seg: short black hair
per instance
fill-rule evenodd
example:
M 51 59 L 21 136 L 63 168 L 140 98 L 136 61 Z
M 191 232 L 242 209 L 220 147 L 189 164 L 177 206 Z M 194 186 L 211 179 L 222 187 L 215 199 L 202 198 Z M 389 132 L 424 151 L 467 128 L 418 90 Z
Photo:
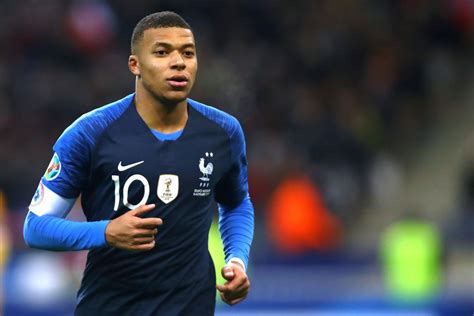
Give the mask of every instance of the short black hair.
M 133 54 L 138 43 L 143 37 L 144 32 L 148 29 L 157 28 L 161 28 L 174 27 L 183 28 L 191 30 L 190 25 L 178 14 L 174 12 L 170 11 L 164 11 L 151 14 L 141 19 L 134 28 L 131 40 L 131 50 L 132 54 Z

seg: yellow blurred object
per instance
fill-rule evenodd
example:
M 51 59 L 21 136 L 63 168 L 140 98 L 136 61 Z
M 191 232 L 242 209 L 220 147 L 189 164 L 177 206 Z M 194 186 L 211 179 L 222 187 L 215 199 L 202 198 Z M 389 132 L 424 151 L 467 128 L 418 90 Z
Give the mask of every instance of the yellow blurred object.
M 213 220 L 209 233 L 209 237 L 208 248 L 214 263 L 216 274 L 216 282 L 219 284 L 223 284 L 227 281 L 221 276 L 221 269 L 225 264 L 225 255 L 223 250 L 223 246 L 220 234 L 218 228 L 217 220 Z
M 2 221 L 6 216 L 6 198 L 4 192 L 0 190 L 0 221 Z
M 385 282 L 390 295 L 395 299 L 405 301 L 421 301 L 430 299 L 436 294 L 439 288 L 441 279 L 441 240 L 437 228 L 433 225 L 427 222 L 420 220 L 405 220 L 393 224 L 388 227 L 383 235 L 381 247 L 381 251 Z
M 6 216 L 6 198 L 4 193 L 0 189 L 0 277 L 3 273 L 4 266 L 7 260 L 8 255 L 10 248 L 10 243 L 9 234 L 7 229 Z
M 7 228 L 6 217 L 6 198 L 4 193 L 0 189 L 0 281 L 3 280 L 3 276 L 5 267 L 8 257 L 10 250 L 10 243 L 11 245 L 10 239 L 9 232 Z M 4 283 L 0 282 L 0 315 L 3 308 L 3 284 Z

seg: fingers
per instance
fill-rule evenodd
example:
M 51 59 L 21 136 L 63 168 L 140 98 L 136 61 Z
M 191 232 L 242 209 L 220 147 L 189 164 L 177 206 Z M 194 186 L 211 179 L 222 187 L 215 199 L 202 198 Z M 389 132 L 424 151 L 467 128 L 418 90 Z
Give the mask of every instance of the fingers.
M 220 295 L 223 300 L 228 303 L 234 301 L 234 300 L 243 299 L 248 295 L 248 289 L 242 289 L 242 290 L 234 292 L 220 292 Z
M 221 299 L 226 303 L 231 305 L 236 304 L 245 299 L 249 291 L 250 283 L 246 274 L 243 270 L 239 269 L 235 269 L 231 266 L 224 266 L 221 271 L 222 275 L 228 282 L 222 285 L 219 284 L 215 286 L 220 292 Z
M 129 248 L 128 250 L 144 251 L 148 251 L 154 248 L 155 246 L 155 240 L 154 240 L 151 242 L 147 243 L 138 245 L 134 245 Z
M 248 280 L 246 273 L 241 269 L 237 269 L 232 265 L 226 265 L 221 269 L 221 273 L 222 277 L 228 281 L 230 281 L 223 285 L 229 291 L 236 291 L 240 290 L 241 286 L 242 288 Z
M 245 295 L 244 297 L 232 300 L 228 302 L 227 303 L 227 304 L 232 305 L 234 305 L 242 301 L 247 297 Z
M 154 248 L 156 244 L 156 241 L 154 237 L 143 237 L 139 238 L 135 238 L 127 243 L 127 244 L 120 248 L 127 250 L 134 251 L 148 251 Z
M 226 303 L 230 305 L 233 305 L 238 303 L 244 300 L 247 296 L 248 292 L 244 294 L 241 294 L 243 295 L 237 297 L 231 298 L 230 297 L 225 295 L 224 293 L 220 293 L 221 300 Z
M 131 242 L 132 246 L 133 245 L 147 244 L 152 242 L 155 241 L 155 237 L 158 232 L 159 231 L 155 228 L 156 229 L 138 229 L 134 231 L 133 238 Z
M 142 205 L 132 210 L 127 214 L 129 214 L 136 217 L 134 221 L 134 226 L 140 228 L 148 228 L 152 229 L 163 224 L 163 222 L 161 218 L 152 217 L 148 218 L 142 218 L 138 216 L 146 213 L 154 209 L 155 208 L 155 204 L 149 204 L 147 205 Z
M 153 249 L 156 243 L 155 238 L 158 232 L 157 226 L 163 225 L 162 219 L 154 217 L 147 217 L 143 218 L 139 216 L 155 209 L 155 204 L 149 204 L 147 205 L 142 205 L 134 209 L 111 221 L 106 230 L 106 238 L 107 242 L 110 246 L 126 250 L 139 251 L 145 251 Z
M 227 291 L 227 287 L 224 285 L 217 284 L 216 286 L 217 290 L 219 290 L 222 294 L 222 292 Z
M 142 237 L 140 238 L 136 238 L 132 241 L 132 245 L 138 245 L 154 243 L 152 242 L 156 240 L 155 239 L 154 237 Z
M 227 280 L 232 280 L 234 278 L 234 274 L 235 275 L 233 270 L 232 267 L 226 265 L 222 268 L 221 273 L 222 277 Z
M 132 236 L 136 238 L 143 237 L 153 237 L 157 235 L 158 231 L 158 229 L 154 228 L 156 229 L 135 229 Z
M 155 204 L 144 204 L 146 205 L 142 205 L 128 212 L 132 215 L 137 216 L 147 213 L 155 208 Z
M 225 284 L 221 285 L 216 285 L 216 287 L 220 292 L 227 293 L 232 293 L 249 290 L 248 289 L 250 284 L 249 283 L 247 278 L 245 277 L 240 277 L 235 279 L 230 282 L 226 282 Z
M 137 218 L 138 221 L 136 222 L 135 226 L 139 228 L 150 228 L 152 229 L 163 224 L 163 222 L 161 218 Z

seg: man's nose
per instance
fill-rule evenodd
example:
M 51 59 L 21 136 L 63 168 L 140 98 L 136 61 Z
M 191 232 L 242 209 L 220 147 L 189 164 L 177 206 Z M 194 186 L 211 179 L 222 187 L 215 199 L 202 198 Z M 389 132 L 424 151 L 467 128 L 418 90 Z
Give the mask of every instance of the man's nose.
M 171 53 L 171 67 L 174 69 L 184 69 L 186 66 L 184 59 L 180 52 L 176 51 L 175 51 Z

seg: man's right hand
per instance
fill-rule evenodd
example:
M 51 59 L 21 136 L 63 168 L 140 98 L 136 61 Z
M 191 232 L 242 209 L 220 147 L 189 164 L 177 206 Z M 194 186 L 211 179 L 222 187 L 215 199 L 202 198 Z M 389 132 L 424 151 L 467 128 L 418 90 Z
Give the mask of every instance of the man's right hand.
M 155 247 L 155 236 L 158 231 L 156 227 L 162 225 L 163 221 L 159 218 L 141 218 L 139 216 L 148 212 L 155 208 L 155 204 L 150 204 L 148 205 L 142 205 L 110 221 L 106 228 L 105 234 L 108 245 L 114 247 L 126 250 L 147 251 Z

